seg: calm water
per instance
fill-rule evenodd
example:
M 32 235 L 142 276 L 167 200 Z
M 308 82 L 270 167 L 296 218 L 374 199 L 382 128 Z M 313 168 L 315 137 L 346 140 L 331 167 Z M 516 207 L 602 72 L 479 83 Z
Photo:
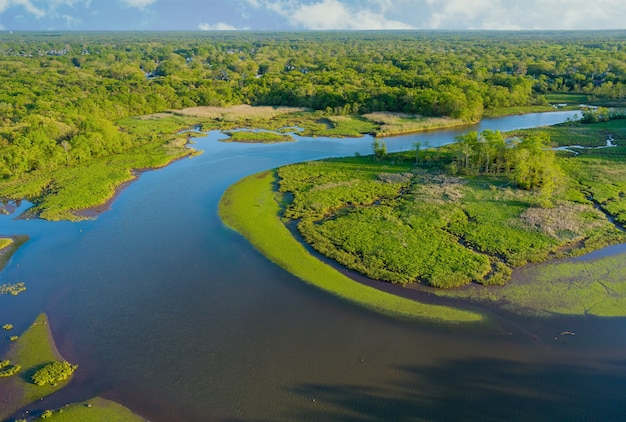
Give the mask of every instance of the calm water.
M 556 318 L 550 321 L 517 318 L 495 310 L 498 327 L 458 328 L 399 322 L 355 307 L 307 285 L 266 260 L 238 235 L 223 226 L 217 214 L 218 201 L 226 188 L 246 175 L 292 162 L 370 152 L 371 138 L 337 140 L 301 138 L 296 143 L 277 145 L 243 145 L 218 143 L 219 132 L 196 141 L 205 154 L 144 175 L 122 193 L 111 209 L 92 222 L 58 223 L 0 218 L 0 233 L 30 234 L 31 240 L 17 253 L 1 277 L 0 282 L 25 281 L 28 291 L 16 297 L 0 296 L 0 322 L 11 322 L 21 331 L 42 311 L 47 312 L 61 353 L 81 367 L 69 387 L 37 405 L 43 409 L 99 395 L 119 401 L 152 421 L 264 420 L 621 420 L 626 410 L 626 325 L 624 320 Z M 567 112 L 511 117 L 486 121 L 479 127 L 506 130 L 555 123 L 573 115 Z M 392 138 L 387 140 L 389 150 L 409 149 L 416 140 L 440 146 L 466 129 Z M 577 336 L 560 336 L 562 331 L 575 331 Z

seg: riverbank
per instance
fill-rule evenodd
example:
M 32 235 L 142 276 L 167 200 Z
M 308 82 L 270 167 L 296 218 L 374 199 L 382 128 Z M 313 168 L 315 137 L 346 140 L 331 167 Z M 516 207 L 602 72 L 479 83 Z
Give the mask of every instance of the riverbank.
M 526 263 L 546 261 L 561 257 L 576 256 L 624 241 L 623 220 L 624 199 L 619 188 L 606 189 L 612 184 L 626 182 L 626 167 L 617 160 L 606 157 L 612 151 L 587 149 L 584 158 L 560 157 L 559 162 L 566 172 L 548 207 L 540 192 L 513 190 L 502 177 L 489 176 L 462 178 L 446 176 L 437 164 L 446 155 L 445 149 L 420 156 L 422 174 L 415 177 L 415 154 L 395 153 L 383 160 L 370 157 L 352 157 L 291 165 L 279 168 L 281 190 L 291 197 L 289 203 L 266 211 L 277 220 L 276 215 L 299 220 L 299 228 L 305 239 L 316 250 L 348 267 L 375 278 L 405 283 L 416 276 L 406 272 L 412 269 L 433 286 L 459 279 L 460 285 L 475 281 L 489 285 L 506 283 L 511 271 L 507 266 L 518 267 L 511 281 L 503 287 L 483 286 L 473 283 L 458 289 L 443 289 L 422 288 L 428 293 L 443 297 L 493 303 L 516 313 L 546 316 L 554 314 L 571 315 L 626 316 L 626 280 L 619 276 L 624 270 L 619 258 L 607 258 L 584 264 L 556 261 L 526 268 Z M 606 144 L 606 132 L 609 128 L 621 144 L 624 138 L 624 121 L 592 125 L 563 125 L 549 130 L 585 133 L 589 144 Z M 269 234 L 260 233 L 253 225 L 230 220 L 252 218 L 248 209 L 238 218 L 220 207 L 220 215 L 245 236 L 268 257 Z M 297 264 L 278 264 L 295 274 Z M 266 208 L 270 200 L 256 202 L 255 207 Z M 249 184 L 250 196 L 262 187 Z M 421 227 L 420 234 L 413 240 L 411 232 Z M 624 148 L 617 146 L 611 149 L 620 155 Z M 594 201 L 584 199 L 585 192 L 594 196 Z M 570 138 L 562 134 L 554 137 L 559 141 Z M 598 211 L 598 203 L 611 218 Z M 464 248 L 466 256 L 456 259 Z M 294 244 L 292 237 L 284 242 Z M 409 253 L 403 261 L 404 249 Z M 530 129 L 531 136 L 539 132 Z M 343 292 L 348 297 L 354 292 Z M 227 194 L 221 203 L 229 200 Z
M 17 179 L 6 181 L 0 184 L 0 196 L 7 198 L 20 199 L 28 198 L 35 205 L 25 213 L 31 216 L 53 221 L 64 220 L 75 221 L 87 219 L 87 215 L 97 213 L 97 209 L 113 199 L 120 188 L 137 178 L 137 171 L 144 171 L 161 168 L 177 160 L 194 154 L 195 151 L 187 147 L 187 139 L 181 137 L 167 141 L 156 141 L 127 151 L 123 153 L 92 160 L 83 165 L 62 168 L 50 171 L 36 171 Z
M 265 172 L 247 177 L 229 188 L 220 201 L 219 214 L 226 225 L 239 232 L 269 259 L 301 279 L 335 295 L 381 313 L 406 319 L 420 319 L 456 323 L 484 321 L 485 317 L 476 313 L 455 308 L 421 303 L 379 291 L 373 288 L 365 286 L 347 277 L 315 258 L 294 238 L 281 220 L 281 213 L 282 198 L 273 188 L 276 182 L 275 172 Z
M 11 242 L 5 242 L 4 247 L 0 248 L 0 273 L 10 260 L 14 253 L 25 243 L 29 240 L 29 237 L 24 235 L 14 235 L 3 238 Z
M 15 340 L 5 358 L 12 365 L 20 365 L 20 370 L 13 376 L 0 378 L 0 419 L 5 419 L 22 408 L 20 417 L 28 420 L 38 417 L 48 409 L 38 409 L 36 403 L 40 400 L 58 391 L 68 384 L 69 380 L 38 386 L 31 381 L 31 376 L 39 369 L 51 362 L 64 360 L 57 348 L 53 338 L 46 315 L 42 313 L 24 333 Z M 87 421 L 106 420 L 127 421 L 131 422 L 143 420 L 122 406 L 96 397 L 93 401 L 97 406 L 87 406 L 83 404 L 70 405 L 60 410 L 50 411 L 55 418 L 50 420 L 82 420 Z M 81 416 L 81 419 L 72 419 L 74 415 Z

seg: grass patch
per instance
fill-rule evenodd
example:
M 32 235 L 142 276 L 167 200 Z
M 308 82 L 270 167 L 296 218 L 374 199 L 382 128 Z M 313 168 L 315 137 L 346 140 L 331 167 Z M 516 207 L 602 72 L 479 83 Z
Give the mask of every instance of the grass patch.
M 554 256 L 580 253 L 607 243 L 615 243 L 626 238 L 605 217 L 588 202 L 574 203 L 561 196 L 552 199 L 551 207 L 545 207 L 540 193 L 512 188 L 505 176 L 477 176 L 451 177 L 444 170 L 445 158 L 429 157 L 416 166 L 414 153 L 390 154 L 385 160 L 373 157 L 351 157 L 288 165 L 278 169 L 281 191 L 290 194 L 294 200 L 286 207 L 284 216 L 299 221 L 298 228 L 306 242 L 319 252 L 349 268 L 360 272 L 371 278 L 403 284 L 421 282 L 438 287 L 457 287 L 473 282 L 488 284 L 502 284 L 511 276 L 511 267 L 520 267 L 529 262 L 540 262 Z
M 0 184 L 0 195 L 10 198 L 28 198 L 36 205 L 29 211 L 47 220 L 80 220 L 85 218 L 79 216 L 74 212 L 101 205 L 112 197 L 120 185 L 135 178 L 132 169 L 153 169 L 162 167 L 176 159 L 191 154 L 188 148 L 179 148 L 170 144 L 163 145 L 160 140 L 127 151 L 123 153 L 91 160 L 84 165 L 64 168 L 53 171 L 34 172 L 19 179 Z
M 0 238 L 0 251 L 1 251 L 11 245 L 15 241 L 11 238 Z
M 590 99 L 587 95 L 583 94 L 571 93 L 547 93 L 543 96 L 549 103 L 554 104 L 563 104 L 574 105 L 589 104 Z
M 5 360 L 0 361 L 0 365 L 4 371 L 10 370 L 17 367 L 18 371 L 11 376 L 0 377 L 0 419 L 3 420 L 22 407 L 35 402 L 59 390 L 65 386 L 72 371 L 67 374 L 54 372 L 52 377 L 58 379 L 38 385 L 34 383 L 32 377 L 54 363 L 62 359 L 54 344 L 50 331 L 46 315 L 42 314 L 35 321 L 12 345 Z M 60 409 L 46 412 L 52 421 L 127 421 L 131 422 L 144 420 L 121 405 L 101 398 L 94 398 L 87 402 L 72 404 Z
M 525 269 L 510 283 L 495 290 L 474 285 L 462 289 L 450 291 L 433 291 L 436 295 L 458 298 L 464 298 L 500 304 L 504 308 L 516 313 L 536 316 L 565 315 L 592 315 L 606 317 L 626 317 L 626 311 L 626 254 L 621 254 L 592 261 L 566 262 L 551 263 Z
M 60 359 L 51 337 L 46 316 L 42 314 L 35 321 L 32 326 L 13 343 L 7 355 L 7 359 L 13 363 L 21 366 L 20 373 L 8 378 L 0 378 L 0 391 L 2 395 L 4 404 L 0 409 L 0 418 L 5 418 L 18 409 L 41 398 L 45 397 L 62 388 L 68 381 L 60 382 L 54 385 L 37 386 L 31 380 L 32 375 L 47 364 Z
M 118 403 L 98 397 L 86 401 L 79 403 L 71 404 L 62 408 L 49 411 L 49 415 L 45 420 L 53 422 L 73 422 L 77 421 L 92 422 L 108 422 L 112 421 L 119 422 L 140 422 L 145 420 L 133 413 L 128 409 Z
M 229 188 L 220 201 L 219 212 L 225 224 L 242 234 L 246 238 L 269 259 L 301 279 L 345 299 L 385 314 L 406 318 L 420 318 L 440 321 L 473 322 L 483 320 L 482 316 L 472 312 L 441 306 L 420 303 L 382 292 L 355 282 L 312 256 L 291 234 L 280 219 L 282 213 L 280 195 L 272 189 L 276 181 L 275 172 L 264 172 L 244 179 Z
M 11 237 L 12 241 L 10 244 L 0 249 L 0 272 L 2 271 L 13 255 L 22 245 L 28 241 L 29 237 L 22 235 L 19 235 Z
M 379 112 L 362 115 L 367 119 L 377 124 L 379 127 L 376 133 L 377 137 L 391 136 L 404 134 L 466 125 L 469 123 L 459 119 L 455 119 L 447 117 L 425 117 L 417 115 L 410 115 L 402 113 Z
M 320 120 L 319 122 L 325 124 L 327 128 L 316 132 L 314 136 L 341 137 L 359 137 L 365 134 L 374 133 L 378 128 L 378 126 L 372 122 L 360 116 L 331 116 Z
M 498 117 L 514 115 L 522 114 L 535 113 L 550 112 L 555 111 L 554 107 L 550 105 L 534 105 L 528 106 L 508 107 L 487 109 L 484 113 L 484 117 Z M 579 107 L 577 105 L 571 109 L 576 109 Z M 561 108 L 562 111 L 564 108 Z
M 274 143 L 291 142 L 295 140 L 291 136 L 273 132 L 253 131 L 245 131 L 241 130 L 239 131 L 228 131 L 224 133 L 230 137 L 222 141 L 225 142 L 256 143 Z

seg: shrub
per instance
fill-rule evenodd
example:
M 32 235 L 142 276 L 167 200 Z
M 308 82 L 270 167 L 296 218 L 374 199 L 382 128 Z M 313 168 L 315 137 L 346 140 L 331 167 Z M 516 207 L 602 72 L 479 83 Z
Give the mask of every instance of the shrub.
M 37 385 L 42 386 L 46 384 L 53 384 L 57 382 L 63 381 L 70 377 L 77 368 L 77 365 L 73 365 L 67 362 L 63 362 L 57 361 L 58 362 L 53 362 L 45 366 L 34 373 L 31 380 Z
M 6 360 L 7 361 L 1 361 L 0 364 L 0 374 L 0 378 L 3 377 L 9 377 L 14 375 L 21 370 L 21 366 L 19 365 L 14 365 L 10 366 L 10 361 Z

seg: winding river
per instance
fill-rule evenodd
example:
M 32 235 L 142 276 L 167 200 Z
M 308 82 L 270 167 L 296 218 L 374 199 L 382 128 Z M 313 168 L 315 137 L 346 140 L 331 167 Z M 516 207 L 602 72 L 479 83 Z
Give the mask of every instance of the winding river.
M 121 193 L 110 209 L 96 220 L 76 223 L 13 219 L 14 215 L 0 217 L 0 234 L 28 234 L 32 239 L 20 249 L 2 274 L 0 282 L 25 281 L 28 291 L 16 297 L 0 296 L 0 322 L 11 322 L 20 332 L 42 311 L 48 313 L 59 349 L 66 358 L 80 366 L 70 386 L 36 406 L 44 409 L 101 395 L 124 404 L 151 421 L 292 420 L 621 420 L 626 412 L 626 325 L 624 319 L 574 318 L 535 319 L 518 317 L 493 309 L 500 326 L 461 328 L 402 322 L 361 309 L 307 285 L 266 260 L 238 234 L 224 227 L 217 215 L 217 203 L 226 188 L 246 175 L 293 162 L 370 152 L 371 138 L 350 139 L 300 138 L 295 143 L 272 145 L 218 143 L 219 131 L 195 140 L 204 154 L 143 175 Z M 508 130 L 558 123 L 573 115 L 572 111 L 488 119 L 472 129 Z M 469 128 L 387 138 L 389 151 L 408 149 L 416 141 L 440 146 Z

